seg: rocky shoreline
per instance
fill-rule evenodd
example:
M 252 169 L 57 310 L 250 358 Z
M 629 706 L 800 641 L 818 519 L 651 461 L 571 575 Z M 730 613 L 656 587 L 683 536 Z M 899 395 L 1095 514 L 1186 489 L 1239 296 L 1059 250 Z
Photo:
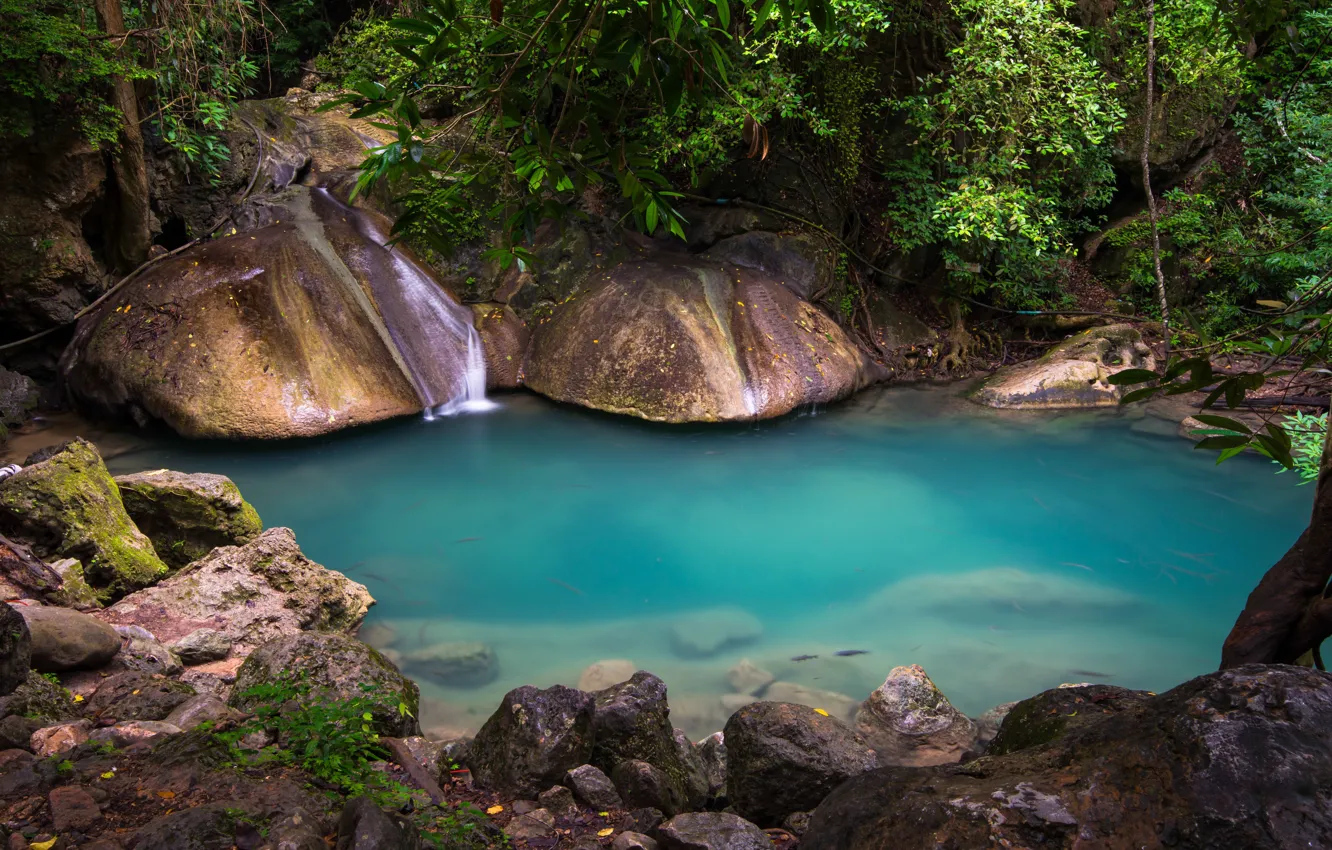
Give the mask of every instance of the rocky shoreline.
M 880 848 L 1018 846 L 1304 847 L 1332 831 L 1331 676 L 1299 667 L 1246 667 L 1200 677 L 1160 695 L 1105 685 L 1071 684 L 970 718 L 955 709 L 919 666 L 895 667 L 863 703 L 822 707 L 782 701 L 768 672 L 744 662 L 731 671 L 732 685 L 746 695 L 720 730 L 696 743 L 674 726 L 665 682 L 613 660 L 588 668 L 578 686 L 511 690 L 474 737 L 433 740 L 421 735 L 419 690 L 395 662 L 441 664 L 382 653 L 356 638 L 372 599 L 365 587 L 304 557 L 290 529 L 268 528 L 227 478 L 161 471 L 111 478 L 92 444 L 77 440 L 35 454 L 0 488 L 0 724 L 0 827 L 9 848 L 280 848 L 517 847 L 550 848 Z

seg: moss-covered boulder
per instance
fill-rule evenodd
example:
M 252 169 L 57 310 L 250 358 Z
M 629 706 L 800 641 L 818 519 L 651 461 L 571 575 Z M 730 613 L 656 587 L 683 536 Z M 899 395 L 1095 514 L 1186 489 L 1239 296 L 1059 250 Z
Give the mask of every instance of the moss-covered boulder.
M 1111 685 L 1092 684 L 1052 689 L 1017 703 L 1009 709 L 998 731 L 986 750 L 986 755 L 998 756 L 1049 743 L 1076 729 L 1101 720 L 1107 716 L 1137 709 L 1150 698 L 1152 694 Z
M 112 625 L 142 627 L 168 645 L 203 629 L 215 630 L 230 641 L 230 653 L 241 658 L 266 641 L 307 630 L 344 634 L 356 630 L 374 600 L 365 587 L 304 557 L 290 528 L 271 528 L 243 546 L 222 546 L 155 586 L 130 595 L 96 615 Z
M 0 698 L 0 717 L 16 716 L 38 721 L 44 726 L 79 717 L 79 711 L 68 690 L 34 670 L 28 672 L 25 681 L 10 694 Z
M 249 543 L 264 530 L 256 509 L 243 499 L 237 486 L 226 476 L 204 473 L 189 474 L 167 470 L 156 470 L 117 477 L 115 481 L 120 490 L 126 510 L 139 529 L 147 535 L 162 559 L 171 567 L 178 568 L 202 557 L 217 547 Z
M 881 373 L 834 321 L 800 297 L 805 278 L 782 279 L 764 267 L 736 265 L 750 252 L 722 252 L 721 245 L 700 256 L 664 254 L 618 265 L 534 327 L 525 368 L 525 385 L 558 401 L 665 422 L 744 420 L 780 416 L 804 405 L 836 401 L 873 382 Z
M 374 727 L 380 734 L 401 737 L 419 735 L 419 690 L 416 684 L 401 674 L 395 665 L 376 650 L 352 638 L 326 633 L 306 632 L 269 641 L 252 652 L 238 670 L 229 705 L 243 711 L 251 711 L 266 697 L 253 691 L 258 685 L 280 686 L 300 694 L 299 699 L 341 701 L 364 697 L 371 702 Z
M 92 587 L 113 598 L 154 583 L 167 574 L 168 568 L 158 557 L 150 540 L 137 528 L 126 513 L 118 488 L 94 445 L 80 438 L 72 441 L 48 458 L 24 468 L 21 472 L 0 483 L 0 532 L 31 541 L 35 553 L 44 558 L 75 558 L 83 564 L 85 578 Z
M 1069 338 L 1035 361 L 1002 368 L 984 382 L 972 395 L 973 400 L 990 407 L 1014 409 L 1058 409 L 1108 407 L 1116 406 L 1123 394 L 1123 388 L 1109 384 L 1107 380 L 1111 375 L 1128 368 L 1155 369 L 1155 357 L 1137 329 L 1126 323 L 1090 329 Z

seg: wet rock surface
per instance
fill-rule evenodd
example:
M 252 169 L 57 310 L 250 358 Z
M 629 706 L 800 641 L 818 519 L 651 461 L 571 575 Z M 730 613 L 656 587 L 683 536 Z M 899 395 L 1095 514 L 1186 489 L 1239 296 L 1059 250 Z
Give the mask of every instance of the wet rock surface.
M 726 790 L 735 812 L 763 826 L 777 826 L 792 812 L 811 810 L 845 780 L 877 767 L 876 755 L 861 736 L 839 721 L 805 706 L 771 702 L 756 702 L 739 710 L 728 720 L 724 732 L 726 752 Z
M 853 847 L 868 850 L 912 850 L 916 848 L 1010 846 L 1134 848 L 1168 846 L 1194 850 L 1223 847 L 1283 850 L 1319 845 L 1332 828 L 1332 741 L 1325 732 L 1332 720 L 1332 676 L 1305 668 L 1253 665 L 1206 675 L 1038 745 L 962 765 L 919 769 L 885 768 L 854 778 L 832 793 L 817 809 L 801 846 L 810 850 Z
M 525 685 L 506 694 L 499 707 L 479 730 L 470 747 L 468 764 L 477 782 L 484 787 L 516 794 L 533 796 L 559 782 L 571 770 L 587 763 L 592 750 L 594 700 L 592 695 L 559 685 L 544 690 Z

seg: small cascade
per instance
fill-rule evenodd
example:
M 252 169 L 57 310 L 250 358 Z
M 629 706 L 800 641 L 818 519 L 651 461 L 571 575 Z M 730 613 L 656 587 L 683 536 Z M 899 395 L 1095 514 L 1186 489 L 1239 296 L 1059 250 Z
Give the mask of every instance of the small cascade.
M 372 216 L 342 203 L 324 189 L 317 189 L 317 208 L 325 205 L 375 246 L 363 252 L 354 273 L 365 281 L 423 403 L 426 419 L 491 410 L 499 405 L 486 398 L 486 361 L 479 333 L 475 329 L 471 310 L 454 299 L 441 285 L 406 252 L 382 247 L 388 238 Z

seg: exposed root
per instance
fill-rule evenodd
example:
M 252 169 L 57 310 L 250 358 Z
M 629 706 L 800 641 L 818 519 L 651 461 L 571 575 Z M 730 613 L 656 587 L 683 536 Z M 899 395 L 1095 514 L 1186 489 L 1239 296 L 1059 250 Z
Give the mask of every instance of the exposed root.
M 967 330 L 962 314 L 960 302 L 951 299 L 946 303 L 951 324 L 942 341 L 938 363 L 938 371 L 967 376 L 972 371 L 970 361 L 979 348 L 976 338 Z

